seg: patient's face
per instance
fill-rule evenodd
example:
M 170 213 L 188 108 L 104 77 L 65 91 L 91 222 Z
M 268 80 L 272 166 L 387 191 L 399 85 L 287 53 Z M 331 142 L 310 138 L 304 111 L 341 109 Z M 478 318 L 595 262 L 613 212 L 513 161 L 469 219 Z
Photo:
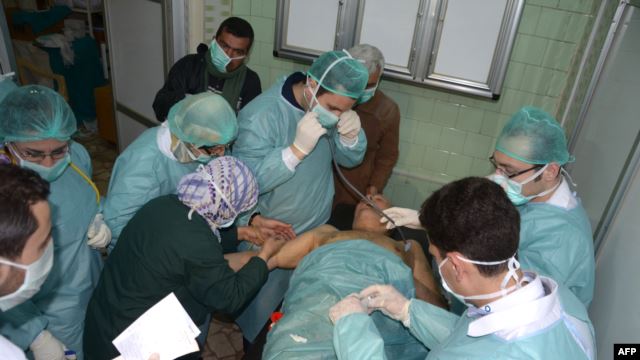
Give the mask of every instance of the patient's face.
M 357 230 L 374 232 L 386 235 L 387 231 L 385 224 L 380 224 L 380 215 L 369 205 L 362 200 L 356 207 L 354 215 L 354 220 L 352 226 L 352 230 Z M 391 207 L 390 201 L 381 195 L 374 195 L 371 199 L 379 208 L 383 210 Z

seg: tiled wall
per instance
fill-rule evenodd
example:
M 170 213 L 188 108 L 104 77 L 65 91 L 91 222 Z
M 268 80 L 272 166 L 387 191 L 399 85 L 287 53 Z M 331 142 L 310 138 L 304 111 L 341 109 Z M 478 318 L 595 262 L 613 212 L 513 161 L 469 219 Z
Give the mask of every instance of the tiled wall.
M 384 80 L 380 88 L 397 102 L 401 110 L 400 159 L 385 192 L 396 205 L 417 208 L 426 197 L 443 183 L 469 175 L 487 175 L 492 169 L 487 159 L 492 152 L 496 136 L 511 114 L 524 105 L 531 104 L 542 108 L 557 116 L 575 75 L 570 71 L 579 61 L 599 0 L 527 0 L 500 101 L 493 101 Z M 260 76 L 265 89 L 277 78 L 296 70 L 305 70 L 308 65 L 272 57 L 276 9 L 276 0 L 232 0 L 232 14 L 247 19 L 254 27 L 256 39 L 249 64 Z

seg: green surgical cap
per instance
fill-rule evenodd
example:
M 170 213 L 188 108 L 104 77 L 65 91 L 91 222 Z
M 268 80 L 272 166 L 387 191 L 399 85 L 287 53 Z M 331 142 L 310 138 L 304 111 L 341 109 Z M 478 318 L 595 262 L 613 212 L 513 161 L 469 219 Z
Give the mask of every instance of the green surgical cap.
M 167 119 L 169 127 L 171 133 L 184 142 L 192 144 L 197 147 L 205 146 L 224 145 L 229 143 L 237 137 L 238 129 L 238 125 L 235 113 L 227 102 L 222 96 L 209 92 L 205 92 L 195 95 L 188 96 L 171 107 Z
M 539 108 L 527 106 L 520 109 L 509 121 L 502 130 L 497 140 L 496 149 L 508 156 L 529 164 L 546 164 L 554 162 L 562 165 L 575 160 L 568 152 L 566 140 L 564 131 L 557 121 L 549 114 Z
M 46 87 L 38 85 L 29 85 L 27 86 L 19 87 L 9 93 L 0 103 L 0 139 L 6 142 L 26 142 L 53 139 L 66 142 L 77 129 L 75 116 L 63 97 L 56 92 Z
M 313 79 L 321 86 L 331 92 L 340 95 L 350 97 L 355 99 L 359 98 L 366 86 L 369 75 L 365 65 L 361 62 L 351 57 L 345 50 L 340 51 L 333 51 L 327 52 L 319 56 L 313 63 L 307 73 Z

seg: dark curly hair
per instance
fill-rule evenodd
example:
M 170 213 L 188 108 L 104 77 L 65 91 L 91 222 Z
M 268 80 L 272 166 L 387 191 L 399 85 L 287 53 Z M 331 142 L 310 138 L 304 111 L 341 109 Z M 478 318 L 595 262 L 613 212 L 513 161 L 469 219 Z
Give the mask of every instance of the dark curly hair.
M 448 184 L 432 194 L 423 204 L 420 213 L 420 221 L 427 231 L 429 241 L 440 251 L 440 255 L 444 257 L 446 253 L 455 251 L 459 252 L 469 259 L 480 261 L 497 261 L 507 259 L 515 254 L 518 248 L 519 242 L 520 219 L 518 211 L 508 198 L 502 188 L 488 179 L 476 177 L 468 177 Z M 493 276 L 507 270 L 507 262 L 499 265 L 477 265 L 481 274 L 488 276 Z
M 10 164 L 2 164 L 0 168 L 0 257 L 14 259 L 20 256 L 28 239 L 36 230 L 38 226 L 37 220 L 31 210 L 31 205 L 41 201 L 46 201 L 49 194 L 49 183 L 42 179 L 35 171 Z

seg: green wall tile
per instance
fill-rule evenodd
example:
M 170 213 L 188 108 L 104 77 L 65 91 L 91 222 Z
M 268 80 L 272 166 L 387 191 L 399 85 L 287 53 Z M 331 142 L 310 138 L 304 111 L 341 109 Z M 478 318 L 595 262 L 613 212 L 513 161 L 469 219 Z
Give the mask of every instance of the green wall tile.
M 257 16 L 251 16 L 248 20 L 251 24 L 254 30 L 255 36 L 255 40 L 264 42 L 273 43 L 274 39 L 275 20 Z M 253 10 L 253 3 L 252 5 L 252 12 Z
M 519 89 L 529 92 L 538 93 L 546 93 L 546 88 L 550 79 L 550 74 L 546 74 L 546 70 L 540 67 L 531 65 L 527 65 L 525 73 L 523 77 L 522 83 Z
M 391 91 L 385 91 L 385 94 L 395 101 L 399 108 L 401 114 L 406 114 L 408 110 L 409 104 L 409 97 L 410 96 L 405 93 L 389 90 Z
M 402 167 L 406 167 L 407 165 L 406 164 L 409 153 L 409 149 L 411 148 L 411 143 L 402 139 L 400 139 L 399 144 L 399 153 L 398 164 Z
M 410 168 L 419 167 L 421 164 L 426 152 L 426 147 L 423 145 L 412 144 L 408 152 L 408 155 L 406 159 L 406 165 Z
M 448 160 L 450 154 L 446 151 L 428 148 L 422 161 L 421 165 L 424 169 L 438 173 L 444 173 L 446 170 Z
M 505 87 L 515 89 L 520 89 L 522 81 L 527 65 L 528 64 L 512 61 L 508 65 L 508 67 L 504 85 Z
M 567 26 L 571 17 L 571 14 L 565 11 L 547 8 L 542 8 L 540 19 L 537 26 L 535 34 L 541 37 L 552 39 L 563 39 L 567 30 Z
M 482 98 L 478 98 L 480 99 L 476 99 L 473 107 L 481 109 L 488 111 L 499 111 L 501 106 L 501 105 L 500 101 L 492 100 L 494 99 Z M 506 88 L 502 93 L 501 97 L 501 99 L 504 94 L 504 93 L 508 92 Z
M 535 96 L 531 104 L 535 106 L 539 107 L 553 115 L 557 117 L 557 111 L 558 103 L 559 99 L 557 97 L 541 96 Z
M 537 5 L 549 7 L 557 7 L 559 0 L 527 0 L 527 3 L 531 5 Z
M 578 12 L 586 14 L 590 14 L 593 9 L 593 0 L 559 0 L 558 8 L 570 11 Z
M 560 70 L 568 71 L 572 61 L 576 49 L 576 45 L 572 43 L 563 42 L 559 41 L 549 41 L 549 43 L 545 53 L 543 62 L 543 66 L 555 69 Z
M 566 72 L 553 70 L 552 73 L 550 82 L 547 91 L 546 95 L 553 97 L 557 97 L 561 95 L 566 86 L 566 82 L 568 75 Z
M 476 133 L 481 131 L 482 126 L 482 122 L 484 111 L 480 109 L 465 106 L 461 106 L 459 110 L 456 126 L 457 129 Z
M 456 154 L 451 154 L 448 161 L 447 165 L 446 174 L 456 177 L 463 177 L 468 176 L 470 172 L 473 159 L 468 156 Z
M 447 101 L 454 104 L 464 106 L 472 107 L 475 103 L 476 97 L 470 96 L 471 95 L 466 95 L 450 94 L 449 98 Z
M 262 0 L 262 16 L 273 19 L 275 19 L 276 15 L 276 0 Z
M 472 176 L 478 176 L 483 177 L 488 175 L 492 173 L 494 169 L 490 162 L 486 159 L 473 159 L 469 175 Z
M 471 133 L 468 133 L 464 145 L 463 154 L 471 157 L 484 159 L 488 157 L 492 149 L 491 149 L 493 141 L 491 137 L 483 135 Z
M 458 112 L 459 106 L 449 103 L 440 101 L 436 101 L 434 105 L 434 110 L 431 117 L 430 121 L 434 123 L 442 125 L 448 127 L 454 127 L 456 123 L 457 119 Z
M 523 106 L 531 104 L 535 95 L 531 93 L 520 91 L 513 90 L 503 95 L 502 102 L 501 113 L 508 114 L 513 114 Z
M 497 136 L 497 135 L 500 130 L 498 126 L 499 122 L 499 118 L 500 114 L 496 112 L 485 111 L 483 116 L 482 123 L 481 134 L 493 137 Z
M 542 8 L 538 6 L 534 6 L 526 4 L 522 15 L 518 29 L 518 33 L 530 34 L 534 34 L 539 20 Z
M 408 108 L 406 112 L 406 116 L 421 121 L 427 121 L 431 118 L 434 106 L 434 100 L 426 98 L 413 95 L 410 95 L 408 99 Z
M 268 88 L 269 72 L 269 68 L 261 65 L 251 65 L 250 68 L 257 73 L 260 78 L 261 83 L 263 91 L 267 89 Z
M 586 15 L 573 13 L 568 24 L 566 33 L 563 40 L 570 42 L 577 43 L 587 34 L 588 34 L 585 30 L 590 20 L 590 16 Z
M 440 142 L 438 145 L 439 149 L 448 151 L 454 153 L 462 153 L 464 147 L 465 139 L 467 134 L 466 132 L 451 128 L 444 128 L 441 135 Z
M 405 181 L 394 189 L 393 200 L 394 205 L 399 206 L 413 207 L 413 204 L 416 197 L 416 188 L 411 185 L 410 183 Z
M 422 96 L 436 100 L 447 101 L 448 101 L 450 95 L 446 92 L 439 90 L 438 90 L 431 88 L 422 88 Z
M 534 65 L 541 65 L 543 60 L 545 51 L 547 47 L 548 40 L 542 38 L 523 34 L 517 36 L 515 45 L 512 53 L 511 60 Z
M 262 14 L 262 0 L 251 0 L 251 15 L 256 16 L 261 16 Z
M 416 133 L 419 122 L 415 120 L 407 118 L 402 117 L 400 121 L 399 132 L 400 139 L 407 142 L 413 142 L 413 137 Z
M 425 145 L 429 146 L 434 148 L 438 146 L 439 142 L 442 132 L 443 128 L 438 125 L 430 123 L 418 122 L 415 131 L 412 135 L 412 143 L 416 144 Z

